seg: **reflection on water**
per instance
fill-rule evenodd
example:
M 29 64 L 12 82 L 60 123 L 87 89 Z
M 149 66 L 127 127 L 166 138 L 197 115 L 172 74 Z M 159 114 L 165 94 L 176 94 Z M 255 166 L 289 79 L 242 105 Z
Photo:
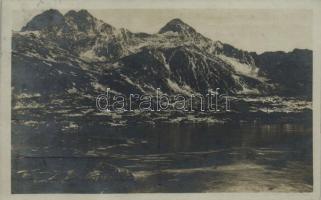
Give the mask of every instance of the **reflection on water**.
M 13 169 L 12 173 L 13 181 L 13 193 L 43 193 L 54 192 L 103 193 L 126 192 L 259 192 L 265 191 L 279 192 L 307 192 L 312 191 L 312 132 L 311 127 L 303 124 L 251 124 L 207 126 L 195 125 L 167 125 L 156 127 L 141 126 L 137 127 L 115 128 L 108 128 L 103 126 L 83 125 L 72 131 L 62 131 L 62 123 L 53 122 L 40 125 L 36 128 L 32 128 L 22 125 L 13 125 Z

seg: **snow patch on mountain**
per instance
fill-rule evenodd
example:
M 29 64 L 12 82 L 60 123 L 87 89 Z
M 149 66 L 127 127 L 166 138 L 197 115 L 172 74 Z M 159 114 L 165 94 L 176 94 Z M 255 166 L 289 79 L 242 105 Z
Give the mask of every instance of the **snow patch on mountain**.
M 252 66 L 245 64 L 241 63 L 235 58 L 228 57 L 224 55 L 220 54 L 222 55 L 217 55 L 217 57 L 218 57 L 232 66 L 235 71 L 240 74 L 250 77 L 258 79 L 258 68 L 254 66 Z
M 189 96 L 193 94 L 193 90 L 188 86 L 186 85 L 180 86 L 175 82 L 168 78 L 167 80 L 166 78 L 167 82 L 167 83 L 170 89 L 175 92 L 178 93 L 183 94 Z
M 232 75 L 232 76 L 238 85 L 241 86 L 242 89 L 237 92 L 239 94 L 260 94 L 260 91 L 256 88 L 250 88 L 247 84 L 242 81 L 239 75 Z
M 166 60 L 165 56 L 162 54 L 161 55 L 161 56 L 163 60 L 164 65 L 167 70 L 170 71 L 170 66 Z
M 19 34 L 24 35 L 35 37 L 39 37 L 41 34 L 41 32 L 36 30 L 37 31 L 29 31 L 19 32 Z
M 86 51 L 80 53 L 80 58 L 84 60 L 89 62 L 92 61 L 105 61 L 105 58 L 102 56 L 97 56 L 97 55 L 93 49 L 90 49 Z

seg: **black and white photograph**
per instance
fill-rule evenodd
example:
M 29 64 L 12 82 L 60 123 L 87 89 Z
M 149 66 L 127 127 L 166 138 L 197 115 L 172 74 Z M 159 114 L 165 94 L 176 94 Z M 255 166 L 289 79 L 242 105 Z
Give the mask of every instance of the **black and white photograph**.
M 312 9 L 262 8 L 258 9 L 214 8 L 177 8 L 107 8 L 94 8 L 89 6 L 65 7 L 53 6 L 16 9 L 11 10 L 10 45 L 10 74 L 0 76 L 9 76 L 10 84 L 8 91 L 10 102 L 10 134 L 10 186 L 11 194 L 110 194 L 209 193 L 313 193 L 315 184 L 319 185 L 319 180 L 315 179 L 314 156 L 315 120 L 315 96 L 314 31 L 314 14 Z

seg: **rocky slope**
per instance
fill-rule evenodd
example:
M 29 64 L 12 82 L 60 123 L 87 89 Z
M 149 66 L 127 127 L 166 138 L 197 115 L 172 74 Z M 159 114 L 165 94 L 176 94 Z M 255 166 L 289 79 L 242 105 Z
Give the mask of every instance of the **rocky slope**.
M 86 10 L 76 11 L 72 10 L 63 15 L 57 10 L 50 9 L 36 16 L 19 31 L 13 33 L 12 44 L 12 81 L 13 94 L 17 96 L 24 94 L 39 94 L 48 98 L 62 98 L 62 96 L 87 97 L 92 99 L 108 87 L 112 88 L 112 93 L 125 94 L 136 92 L 142 94 L 155 94 L 158 87 L 163 93 L 188 95 L 202 93 L 203 94 L 220 87 L 222 93 L 250 95 L 264 95 L 311 96 L 312 82 L 312 50 L 295 50 L 289 53 L 279 52 L 268 52 L 260 55 L 241 50 L 227 44 L 207 38 L 179 19 L 172 19 L 155 34 L 135 33 L 123 28 L 118 29 L 94 17 Z
M 180 94 L 187 96 L 194 94 L 205 94 L 220 87 L 220 93 L 227 93 L 233 96 L 233 108 L 240 112 L 267 110 L 265 104 L 270 101 L 270 106 L 283 110 L 301 110 L 310 104 L 304 101 L 312 97 L 312 51 L 296 49 L 292 52 L 268 52 L 261 54 L 252 53 L 238 49 L 230 45 L 204 37 L 193 28 L 179 19 L 174 19 L 165 24 L 156 34 L 134 33 L 122 28 L 118 29 L 94 17 L 85 10 L 76 11 L 72 10 L 63 15 L 58 10 L 48 10 L 36 16 L 23 27 L 21 31 L 13 33 L 12 44 L 12 79 L 13 105 L 14 109 L 34 108 L 41 107 L 52 108 L 52 112 L 64 110 L 86 109 L 80 112 L 86 113 L 95 108 L 95 99 L 98 95 L 106 92 L 106 88 L 111 88 L 111 94 L 125 94 L 134 93 L 155 95 L 158 87 L 164 93 L 170 95 Z M 292 100 L 297 98 L 300 102 L 288 103 L 281 101 L 267 100 L 268 95 L 273 99 L 283 99 L 282 96 Z M 253 101 L 252 95 L 265 97 L 259 101 Z
M 279 94 L 287 96 L 302 96 L 312 97 L 312 68 L 313 64 L 312 51 L 305 49 L 295 49 L 292 51 L 287 53 L 285 52 L 266 52 L 259 55 L 255 54 L 253 56 L 256 65 L 260 67 L 260 73 L 261 75 L 269 77 L 273 83 L 277 84 Z

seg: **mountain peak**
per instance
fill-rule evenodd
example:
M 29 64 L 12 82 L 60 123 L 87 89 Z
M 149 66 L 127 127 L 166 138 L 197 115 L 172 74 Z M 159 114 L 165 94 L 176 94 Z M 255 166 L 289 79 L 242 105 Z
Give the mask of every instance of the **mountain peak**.
M 64 15 L 66 22 L 74 28 L 79 31 L 84 32 L 92 31 L 97 24 L 98 20 L 93 16 L 86 10 L 81 10 L 77 11 L 73 10 L 70 10 Z
M 21 30 L 22 31 L 34 31 L 39 30 L 48 29 L 52 28 L 56 26 L 59 26 L 65 23 L 64 18 L 64 17 L 58 10 L 54 9 L 49 9 L 38 15 L 32 18 Z
M 168 32 L 172 32 L 181 33 L 186 35 L 190 35 L 191 34 L 196 33 L 195 29 L 190 26 L 184 22 L 180 19 L 179 18 L 175 18 L 171 20 L 165 25 L 165 26 L 161 28 L 159 32 L 160 34 Z
M 72 10 L 68 11 L 65 15 L 66 18 L 82 19 L 93 19 L 94 17 L 86 10 L 83 9 L 78 11 Z
M 185 21 L 184 23 L 180 18 L 175 18 L 171 20 L 167 23 L 170 24 L 182 24 L 186 25 Z

